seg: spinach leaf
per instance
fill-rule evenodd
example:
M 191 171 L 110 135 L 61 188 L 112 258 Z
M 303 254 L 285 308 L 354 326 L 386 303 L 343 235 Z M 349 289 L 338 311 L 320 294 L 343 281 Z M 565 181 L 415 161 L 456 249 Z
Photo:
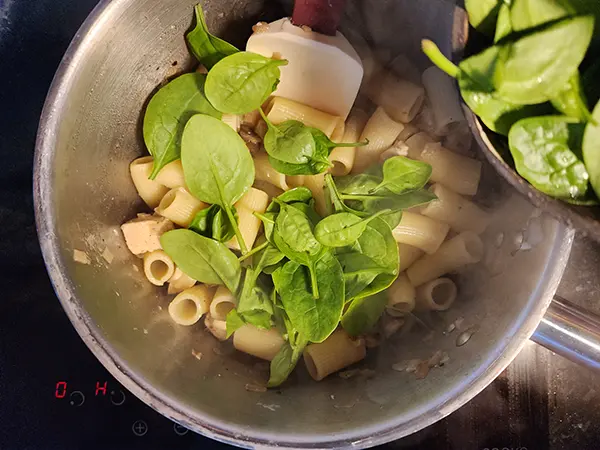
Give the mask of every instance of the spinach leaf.
M 593 116 L 594 121 L 589 123 L 586 128 L 582 148 L 583 157 L 589 176 L 590 183 L 597 196 L 600 196 L 600 101 L 594 109 Z
M 215 64 L 225 57 L 240 51 L 237 48 L 225 41 L 215 36 L 210 33 L 206 24 L 201 4 L 196 4 L 195 9 L 196 25 L 194 29 L 187 34 L 186 38 L 191 52 L 201 64 L 210 70 Z
M 292 346 L 290 342 L 285 343 L 270 364 L 270 377 L 268 383 L 268 387 L 273 388 L 281 385 L 289 376 L 295 367 L 303 352 L 308 342 L 302 338 L 299 338 L 296 345 Z
M 273 277 L 276 289 L 279 294 L 286 313 L 294 328 L 310 342 L 322 342 L 335 330 L 340 320 L 344 303 L 344 284 L 342 270 L 338 261 L 331 253 L 325 252 L 315 265 L 315 270 L 320 295 L 317 300 L 311 293 L 311 283 L 310 276 L 306 268 L 294 261 L 290 261 L 278 270 L 278 275 Z
M 160 170 L 169 163 L 180 158 L 182 133 L 187 122 L 192 115 L 199 113 L 207 114 L 217 118 L 221 117 L 220 112 L 213 108 L 204 95 L 205 76 L 198 73 L 190 73 L 179 76 L 160 89 L 152 98 L 148 105 L 144 116 L 143 129 L 144 140 L 149 152 L 154 158 L 154 165 L 150 178 L 154 179 Z
M 269 161 L 272 167 L 278 172 L 288 176 L 305 175 L 316 175 L 327 171 L 331 166 L 331 162 L 318 161 L 312 160 L 304 164 L 297 164 L 287 163 L 270 156 L 269 157 Z
M 206 115 L 198 114 L 190 119 L 184 129 L 182 141 L 182 164 L 187 187 L 194 196 L 207 203 L 220 205 L 224 210 L 235 233 L 243 253 L 247 250 L 232 210 L 232 205 L 243 196 L 254 182 L 254 164 L 252 158 L 240 136 L 226 124 L 219 120 Z
M 214 107 L 221 112 L 231 114 L 244 114 L 258 109 L 274 91 L 279 83 L 280 73 L 279 67 L 287 64 L 287 60 L 278 60 L 269 58 L 249 52 L 239 52 L 228 56 L 219 61 L 209 72 L 206 82 L 206 96 Z
M 493 36 L 496 19 L 504 0 L 465 0 L 465 7 L 469 17 L 469 21 L 472 26 L 480 32 L 489 36 Z
M 383 313 L 387 302 L 387 295 L 384 293 L 379 293 L 373 296 L 353 300 L 348 309 L 344 314 L 341 321 L 343 327 L 350 336 L 357 336 L 363 334 L 373 328 Z
M 188 228 L 202 235 L 216 240 L 220 242 L 228 242 L 235 234 L 234 229 L 227 215 L 219 205 L 211 205 L 211 206 L 200 211 L 196 215 Z M 238 222 L 237 212 L 233 206 L 232 209 L 235 221 Z
M 512 26 L 515 31 L 523 31 L 545 24 L 577 14 L 575 9 L 568 0 L 512 0 L 510 8 L 511 12 L 511 20 Z
M 290 206 L 297 209 L 306 215 L 310 221 L 314 228 L 321 219 L 321 217 L 316 211 L 312 205 L 299 202 L 290 204 Z
M 308 128 L 298 121 L 290 120 L 276 126 L 271 123 L 263 113 L 263 117 L 268 126 L 268 130 L 263 141 L 265 149 L 270 156 L 284 162 L 292 164 L 305 164 L 311 159 L 315 151 L 315 142 Z
M 581 146 L 585 125 L 574 119 L 562 116 L 547 116 L 524 119 L 516 123 L 512 128 L 509 135 L 509 146 L 515 162 L 516 169 L 519 174 L 539 190 L 554 197 L 575 199 L 585 196 L 588 188 L 588 181 L 589 177 L 585 167 L 577 155 L 581 154 Z
M 591 41 L 594 28 L 594 19 L 591 15 L 565 19 L 500 47 L 500 60 L 496 65 L 492 80 L 495 88 L 495 95 L 502 100 L 515 104 L 533 104 L 542 103 L 556 97 L 564 88 L 583 60 Z
M 316 270 L 316 262 L 323 250 L 323 246 L 314 238 L 312 222 L 309 219 L 302 211 L 280 202 L 281 210 L 275 221 L 275 226 L 272 237 L 274 243 L 277 247 L 285 256 L 291 260 L 308 267 L 310 274 L 312 291 L 315 298 L 319 298 L 319 294 Z
M 365 195 L 372 192 L 378 188 L 382 181 L 382 177 L 378 177 L 374 175 L 362 174 L 358 174 L 356 175 L 348 175 L 335 178 L 335 184 L 338 190 L 342 194 L 350 194 Z
M 164 233 L 160 239 L 161 246 L 183 272 L 192 278 L 202 283 L 224 285 L 232 292 L 237 292 L 241 276 L 241 269 L 238 259 L 232 251 L 227 248 L 224 244 L 200 235 L 190 230 L 180 229 Z
M 469 107 L 482 121 L 490 130 L 507 136 L 512 125 L 523 118 L 537 116 L 552 111 L 546 104 L 538 105 L 517 105 L 498 98 L 493 92 L 493 87 L 489 81 L 494 71 L 495 65 L 499 57 L 499 47 L 491 47 L 486 50 L 463 61 L 457 66 L 445 57 L 433 42 L 425 40 L 422 44 L 424 52 L 436 66 L 452 77 L 457 78 L 463 99 Z
M 494 44 L 500 41 L 511 34 L 513 30 L 511 19 L 511 7 L 505 3 L 501 5 L 498 15 L 496 29 L 494 37 Z
M 409 159 L 402 156 L 395 156 L 385 161 L 383 165 L 383 180 L 372 192 L 380 192 L 383 188 L 396 194 L 403 194 L 407 192 L 419 190 L 425 186 L 431 176 L 432 168 L 429 164 L 422 162 Z
M 365 230 L 369 222 L 380 216 L 390 211 L 383 210 L 370 217 L 362 219 L 354 214 L 344 212 L 331 215 L 320 221 L 316 226 L 314 232 L 315 237 L 322 245 L 330 247 L 344 247 L 352 244 L 359 239 Z
M 572 76 L 568 83 L 566 88 L 556 97 L 551 100 L 552 105 L 560 112 L 568 116 L 584 122 L 589 120 L 591 116 L 583 90 L 581 83 L 579 72 L 577 71 L 574 76 Z
M 236 331 L 240 328 L 244 326 L 246 323 L 242 317 L 237 313 L 236 309 L 232 309 L 227 315 L 226 320 L 226 337 L 228 338 Z
M 306 203 L 310 202 L 313 198 L 312 193 L 307 187 L 301 186 L 302 187 L 297 187 L 287 191 L 277 197 L 280 201 L 286 203 L 290 204 L 295 202 L 299 202 Z M 277 203 L 273 202 L 272 205 L 278 206 Z
M 262 213 L 254 212 L 253 214 L 262 221 L 264 230 L 264 234 L 266 238 L 269 242 L 273 243 L 273 233 L 276 219 L 278 214 L 274 212 L 270 212 Z
M 332 150 L 338 147 L 360 147 L 368 145 L 368 139 L 364 142 L 343 142 L 337 143 L 332 141 L 325 133 L 318 129 L 313 127 L 308 128 L 312 135 L 314 139 L 316 146 L 316 153 L 321 155 L 325 155 L 328 157 Z
M 367 292 L 371 295 L 388 287 L 398 275 L 399 259 L 396 241 L 388 224 L 381 217 L 370 222 L 360 238 L 351 246 L 336 249 L 336 256 L 342 266 L 346 290 L 346 300 L 364 296 Z M 373 289 L 367 290 L 371 284 Z

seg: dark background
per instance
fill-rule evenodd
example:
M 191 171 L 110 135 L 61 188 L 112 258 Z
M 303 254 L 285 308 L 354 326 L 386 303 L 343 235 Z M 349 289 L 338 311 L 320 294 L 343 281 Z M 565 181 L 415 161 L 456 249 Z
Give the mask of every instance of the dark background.
M 102 449 L 223 448 L 227 447 L 180 428 L 143 404 L 122 388 L 96 360 L 74 331 L 55 296 L 43 265 L 35 230 L 31 189 L 35 134 L 44 99 L 57 66 L 73 35 L 95 4 L 97 0 L 0 0 L 0 234 L 0 405 L 0 450 L 51 449 Z M 494 383 L 467 405 L 444 420 L 408 438 L 385 446 L 404 449 L 515 450 L 600 449 L 600 376 L 567 361 L 529 342 L 521 354 Z M 558 294 L 595 311 L 600 288 L 600 246 L 578 237 L 568 271 Z M 58 382 L 66 382 L 66 390 L 56 390 Z M 106 393 L 95 388 L 106 386 Z

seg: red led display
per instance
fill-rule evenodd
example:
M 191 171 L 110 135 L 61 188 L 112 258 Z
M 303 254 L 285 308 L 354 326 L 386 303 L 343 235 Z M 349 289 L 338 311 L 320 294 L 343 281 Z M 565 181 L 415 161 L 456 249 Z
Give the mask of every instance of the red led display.
M 56 385 L 55 392 L 55 397 L 59 399 L 63 398 L 66 396 L 67 390 L 67 382 L 63 381 L 59 381 Z
M 96 385 L 95 396 L 98 396 L 99 392 L 103 393 L 102 394 L 102 395 L 106 395 L 107 387 L 107 383 L 106 380 L 102 386 L 100 386 L 100 382 L 96 382 Z

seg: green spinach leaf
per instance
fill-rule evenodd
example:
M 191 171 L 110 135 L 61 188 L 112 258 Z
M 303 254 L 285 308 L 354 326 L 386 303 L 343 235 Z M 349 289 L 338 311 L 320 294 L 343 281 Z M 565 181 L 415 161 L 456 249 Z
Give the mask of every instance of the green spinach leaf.
M 358 336 L 372 329 L 375 325 L 383 313 L 387 302 L 387 295 L 384 293 L 379 293 L 373 296 L 353 300 L 348 309 L 344 314 L 341 321 L 343 327 L 350 336 Z
M 235 234 L 234 229 L 227 215 L 219 205 L 211 205 L 211 206 L 200 211 L 196 215 L 188 228 L 202 235 L 216 240 L 220 242 L 228 242 Z M 238 222 L 237 212 L 233 206 L 232 209 L 235 221 Z
M 560 112 L 568 116 L 576 119 L 580 121 L 585 122 L 591 119 L 591 114 L 588 108 L 587 102 L 581 83 L 579 72 L 577 71 L 574 76 L 572 76 L 568 83 L 566 88 L 556 97 L 551 100 L 552 105 Z
M 584 16 L 566 19 L 533 33 L 528 34 L 515 41 L 500 46 L 500 62 L 496 64 L 493 79 L 495 94 L 498 98 L 513 104 L 536 104 L 545 102 L 557 96 L 566 86 L 570 78 L 574 75 L 584 58 L 592 38 L 594 27 L 594 17 Z
M 569 0 L 512 0 L 510 8 L 511 12 L 511 20 L 512 26 L 515 31 L 523 31 L 561 19 L 578 14 L 575 9 L 571 4 Z
M 308 128 L 298 121 L 290 120 L 276 126 L 271 123 L 263 113 L 263 117 L 268 125 L 268 130 L 263 141 L 265 149 L 270 156 L 284 162 L 292 164 L 305 164 L 312 158 L 315 151 L 315 142 Z
M 236 292 L 240 283 L 241 269 L 238 259 L 232 251 L 227 248 L 224 244 L 200 235 L 190 230 L 179 229 L 164 233 L 160 239 L 161 246 L 183 272 L 192 278 L 202 283 L 224 285 L 232 292 Z
M 516 171 L 539 190 L 554 197 L 577 199 L 586 195 L 589 177 L 585 167 L 579 158 L 585 125 L 574 119 L 563 116 L 547 116 L 524 119 L 515 124 L 512 128 L 509 135 L 509 147 L 515 161 Z
M 269 161 L 272 167 L 280 173 L 290 176 L 305 175 L 316 175 L 327 171 L 331 166 L 331 162 L 318 161 L 312 160 L 304 164 L 294 164 L 285 162 L 269 156 Z
M 377 192 L 385 189 L 396 194 L 403 194 L 412 191 L 419 190 L 425 186 L 431 176 L 432 168 L 429 164 L 419 161 L 409 159 L 402 156 L 395 156 L 385 161 L 383 165 L 383 180 L 372 192 Z
M 237 313 L 236 309 L 232 309 L 227 315 L 226 320 L 226 337 L 228 338 L 236 331 L 240 328 L 244 326 L 246 323 L 242 317 Z
M 489 36 L 493 36 L 497 17 L 504 0 L 465 0 L 465 6 L 468 13 L 470 24 L 480 32 Z
M 294 261 L 290 261 L 283 266 L 273 278 L 277 291 L 280 295 L 283 306 L 294 328 L 310 342 L 322 342 L 335 330 L 340 320 L 344 303 L 344 285 L 342 269 L 336 258 L 327 251 L 315 264 L 315 271 L 320 295 L 317 300 L 312 294 L 310 275 L 305 267 Z
M 201 64 L 210 70 L 217 62 L 229 55 L 239 52 L 236 47 L 210 33 L 207 27 L 201 4 L 196 4 L 195 9 L 196 25 L 194 29 L 187 34 L 186 38 L 191 52 Z
M 260 55 L 248 52 L 239 52 L 228 56 L 218 62 L 210 71 L 207 77 L 205 90 L 207 98 L 216 109 L 224 113 L 233 114 L 244 114 L 258 109 L 274 91 L 279 83 L 280 73 L 279 67 L 287 64 L 286 60 L 271 59 Z
M 583 158 L 589 177 L 590 183 L 597 196 L 600 196 L 600 101 L 594 109 L 593 116 L 594 121 L 589 123 L 586 128 L 582 147 Z
M 317 223 L 314 232 L 315 237 L 322 245 L 330 247 L 344 247 L 352 244 L 358 240 L 365 230 L 369 222 L 382 215 L 389 213 L 389 210 L 382 210 L 370 217 L 362 219 L 356 215 L 346 212 L 338 213 L 329 216 Z
M 501 5 L 498 16 L 497 21 L 496 29 L 494 37 L 494 43 L 498 43 L 500 41 L 511 34 L 513 30 L 511 19 L 511 10 L 508 4 L 505 3 Z
M 206 98 L 204 92 L 205 76 L 198 73 L 190 73 L 179 76 L 160 89 L 152 98 L 148 105 L 144 116 L 143 129 L 144 140 L 149 152 L 154 158 L 154 165 L 150 178 L 154 179 L 160 170 L 169 163 L 180 158 L 182 136 L 185 125 L 192 115 L 200 113 L 207 114 L 217 118 L 221 118 L 221 113 L 214 108 Z
M 281 385 L 289 376 L 297 364 L 307 344 L 307 341 L 300 337 L 296 345 L 292 346 L 290 342 L 285 343 L 270 364 L 270 377 L 268 383 L 268 387 L 273 388 Z
M 254 181 L 254 164 L 252 158 L 240 136 L 231 128 L 220 120 L 206 115 L 198 114 L 190 119 L 184 129 L 182 141 L 182 162 L 186 185 L 193 195 L 204 202 L 221 206 L 225 212 L 233 228 L 243 253 L 247 250 L 232 209 L 232 205 L 246 193 Z

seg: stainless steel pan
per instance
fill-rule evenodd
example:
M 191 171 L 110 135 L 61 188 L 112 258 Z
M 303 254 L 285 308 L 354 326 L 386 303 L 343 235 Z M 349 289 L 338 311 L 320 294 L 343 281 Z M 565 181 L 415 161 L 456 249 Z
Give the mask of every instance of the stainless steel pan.
M 163 295 L 144 280 L 138 260 L 129 254 L 119 234 L 119 225 L 142 208 L 128 175 L 128 163 L 143 152 L 140 128 L 143 107 L 156 86 L 166 78 L 193 67 L 182 37 L 191 24 L 193 0 L 115 0 L 101 2 L 78 32 L 61 65 L 48 96 L 40 124 L 35 165 L 35 196 L 38 231 L 46 263 L 60 301 L 83 340 L 120 383 L 157 411 L 191 429 L 221 441 L 247 447 L 366 447 L 397 439 L 429 425 L 460 407 L 488 385 L 512 360 L 543 319 L 538 339 L 550 346 L 568 334 L 573 340 L 582 334 L 575 328 L 564 334 L 565 316 L 560 304 L 552 307 L 552 315 L 545 315 L 568 259 L 573 234 L 564 226 L 541 215 L 486 165 L 483 201 L 498 211 L 487 239 L 486 263 L 460 278 L 461 299 L 449 313 L 424 318 L 396 339 L 372 351 L 364 366 L 376 372 L 363 371 L 349 380 L 333 376 L 318 384 L 299 371 L 283 389 L 256 393 L 256 384 L 267 376 L 263 365 L 218 343 L 200 327 L 193 329 L 178 327 L 169 320 Z M 381 49 L 412 54 L 423 64 L 418 51 L 420 38 L 426 36 L 447 43 L 446 52 L 458 49 L 464 41 L 464 15 L 448 2 L 432 0 L 351 1 L 343 25 L 350 33 L 358 31 Z M 277 2 L 247 0 L 205 0 L 209 25 L 216 33 L 241 44 L 253 23 L 284 14 Z M 418 380 L 414 373 L 392 370 L 393 363 L 430 357 L 437 351 L 447 352 L 449 359 L 442 368 L 433 368 L 425 378 Z M 74 250 L 83 251 L 90 261 L 75 262 Z M 591 355 L 585 341 L 577 351 Z

